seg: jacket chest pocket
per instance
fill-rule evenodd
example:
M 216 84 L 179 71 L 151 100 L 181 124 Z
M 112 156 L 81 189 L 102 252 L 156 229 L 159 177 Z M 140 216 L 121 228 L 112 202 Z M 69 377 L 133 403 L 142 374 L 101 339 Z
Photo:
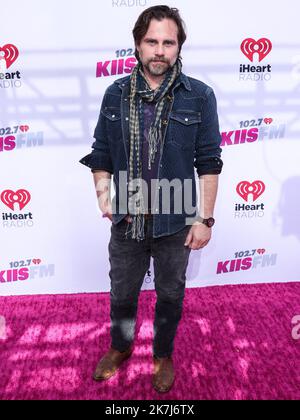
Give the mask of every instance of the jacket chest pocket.
M 201 114 L 200 112 L 185 110 L 180 110 L 176 111 L 172 111 L 170 114 L 169 128 L 170 132 L 170 139 L 169 144 L 182 150 L 193 150 L 195 146 L 195 141 L 198 129 L 201 122 Z
M 106 120 L 106 130 L 108 138 L 110 141 L 115 143 L 117 142 L 121 142 L 122 138 L 121 114 L 120 108 L 110 107 L 106 107 L 101 111 L 104 116 Z

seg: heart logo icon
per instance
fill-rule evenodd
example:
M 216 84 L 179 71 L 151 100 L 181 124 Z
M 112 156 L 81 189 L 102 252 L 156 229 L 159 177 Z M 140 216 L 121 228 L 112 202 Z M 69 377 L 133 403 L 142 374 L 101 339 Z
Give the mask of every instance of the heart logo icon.
M 271 118 L 265 118 L 264 120 L 265 124 L 269 124 L 268 125 L 272 123 L 273 121 L 273 119 Z
M 34 259 L 32 260 L 34 264 L 40 264 L 41 263 L 41 259 Z
M 20 130 L 23 132 L 27 132 L 29 130 L 29 126 L 27 125 L 22 125 L 21 127 L 20 125 Z
M 27 205 L 31 198 L 31 197 L 30 193 L 26 190 L 25 189 L 21 189 L 15 192 L 11 190 L 6 190 L 2 192 L 0 197 L 1 201 L 13 211 L 14 211 L 15 204 L 18 203 L 20 211 Z
M 19 55 L 19 53 L 18 48 L 11 44 L 7 44 L 2 47 L 0 47 L 0 57 L 2 56 L 4 59 L 5 60 L 7 69 L 16 61 Z
M 257 249 L 258 254 L 264 254 L 265 253 L 265 249 Z
M 258 180 L 257 180 L 252 183 L 251 183 L 247 181 L 242 181 L 237 185 L 236 190 L 239 195 L 247 202 L 248 202 L 248 198 L 251 193 L 253 196 L 253 201 L 255 201 L 259 198 L 260 194 L 261 196 L 265 190 L 265 185 L 262 181 Z
M 272 44 L 270 40 L 266 38 L 261 38 L 257 41 L 251 38 L 246 38 L 241 44 L 240 48 L 243 54 L 252 62 L 253 62 L 253 58 L 255 53 L 257 53 L 259 57 L 259 62 L 261 61 L 271 52 L 272 48 Z

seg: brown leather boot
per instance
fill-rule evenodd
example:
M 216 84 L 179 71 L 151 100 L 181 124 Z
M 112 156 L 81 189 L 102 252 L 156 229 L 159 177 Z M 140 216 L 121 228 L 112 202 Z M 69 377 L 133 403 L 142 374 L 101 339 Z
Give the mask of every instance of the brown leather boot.
M 110 348 L 108 352 L 102 357 L 97 366 L 93 376 L 93 379 L 97 381 L 106 380 L 112 377 L 117 371 L 122 362 L 129 358 L 131 356 L 133 349 L 131 348 L 124 352 L 120 352 L 112 348 Z
M 153 357 L 154 365 L 154 373 L 152 381 L 152 384 L 155 390 L 162 393 L 164 392 L 168 392 L 171 388 L 174 382 L 175 375 L 172 358 L 168 357 L 161 358 Z

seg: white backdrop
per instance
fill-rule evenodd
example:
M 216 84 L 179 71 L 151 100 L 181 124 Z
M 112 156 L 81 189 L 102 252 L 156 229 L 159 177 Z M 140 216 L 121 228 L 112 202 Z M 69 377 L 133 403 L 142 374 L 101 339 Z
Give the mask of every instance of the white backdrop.
M 109 290 L 108 242 L 110 235 L 110 220 L 102 218 L 97 206 L 91 172 L 77 161 L 91 151 L 92 137 L 104 91 L 115 79 L 126 75 L 126 61 L 122 74 L 112 74 L 116 65 L 121 69 L 122 54 L 132 61 L 129 50 L 133 49 L 132 28 L 142 9 L 163 2 L 147 0 L 111 0 L 61 1 L 15 0 L 13 7 L 1 0 L 0 57 L 0 295 L 92 292 Z M 213 87 L 217 96 L 220 125 L 223 136 L 223 167 L 215 213 L 216 222 L 210 244 L 201 251 L 192 251 L 187 272 L 187 287 L 245 283 L 299 281 L 300 227 L 298 219 L 300 212 L 299 196 L 300 186 L 299 161 L 300 58 L 299 1 L 288 0 L 282 6 L 274 2 L 254 0 L 245 7 L 235 0 L 202 2 L 191 0 L 177 0 L 167 4 L 179 8 L 187 27 L 188 38 L 182 53 L 185 73 L 201 80 Z M 254 54 L 253 61 L 240 50 L 241 43 L 250 37 L 256 41 L 265 38 L 272 43 L 271 52 L 259 62 L 258 54 Z M 262 67 L 262 72 L 240 73 L 240 65 Z M 142 288 L 153 288 L 152 262 Z M 251 194 L 261 185 L 258 198 Z

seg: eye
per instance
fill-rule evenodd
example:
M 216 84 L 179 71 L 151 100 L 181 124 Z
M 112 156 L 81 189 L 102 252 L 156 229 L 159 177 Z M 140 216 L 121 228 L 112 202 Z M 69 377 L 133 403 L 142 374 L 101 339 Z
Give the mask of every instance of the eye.
M 172 41 L 166 41 L 164 44 L 168 47 L 174 46 L 176 44 Z

